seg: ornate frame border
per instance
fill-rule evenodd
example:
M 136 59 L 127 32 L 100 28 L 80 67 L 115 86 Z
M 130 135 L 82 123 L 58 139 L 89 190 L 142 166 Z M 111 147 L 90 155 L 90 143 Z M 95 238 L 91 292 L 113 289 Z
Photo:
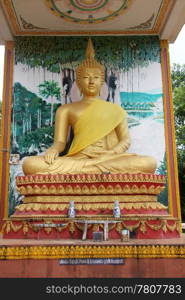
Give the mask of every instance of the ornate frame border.
M 181 221 L 180 197 L 179 190 L 178 174 L 177 157 L 176 149 L 175 132 L 174 120 L 173 101 L 172 91 L 171 74 L 170 70 L 169 49 L 169 44 L 167 40 L 161 40 L 161 67 L 162 71 L 163 93 L 163 103 L 165 119 L 165 135 L 166 145 L 167 163 L 168 177 L 169 207 L 169 211 L 174 217 L 178 217 Z
M 3 222 L 3 218 L 8 216 L 8 203 L 7 199 L 8 194 L 9 172 L 9 165 L 10 145 L 11 123 L 11 116 L 12 98 L 13 76 L 14 52 L 14 43 L 11 41 L 7 41 L 5 45 L 5 49 L 4 72 L 4 79 L 2 109 L 2 124 L 1 129 L 2 135 L 0 141 L 0 196 L 1 194 L 0 203 L 0 230 Z
M 164 100 L 165 126 L 165 132 L 167 156 L 168 180 L 169 202 L 169 211 L 172 216 L 181 219 L 180 203 L 178 179 L 178 174 L 176 150 L 175 139 L 174 119 L 173 112 L 172 93 L 170 69 L 168 47 L 168 41 L 162 39 L 161 44 L 161 63 L 163 86 Z M 0 169 L 0 180 L 1 184 L 0 189 L 1 196 L 0 205 L 0 228 L 2 227 L 3 219 L 8 217 L 8 200 L 7 202 L 8 194 L 9 170 L 9 155 L 10 143 L 11 121 L 12 92 L 13 78 L 13 63 L 14 47 L 13 42 L 6 42 L 5 53 L 4 78 L 3 103 L 2 112 L 2 137 L 0 143 L 0 162 L 1 160 Z

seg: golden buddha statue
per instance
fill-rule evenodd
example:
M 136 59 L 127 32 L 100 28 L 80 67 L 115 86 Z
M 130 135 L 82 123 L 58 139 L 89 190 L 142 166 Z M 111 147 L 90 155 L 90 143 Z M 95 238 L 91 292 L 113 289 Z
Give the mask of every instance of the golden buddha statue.
M 76 71 L 76 77 L 77 84 L 83 96 L 82 100 L 59 107 L 56 113 L 55 126 L 54 141 L 53 145 L 49 148 L 43 156 L 35 156 L 27 157 L 23 163 L 23 170 L 25 175 L 38 174 L 54 174 L 105 173 L 154 173 L 156 168 L 156 162 L 153 157 L 134 154 L 126 152 L 131 144 L 127 121 L 127 113 L 118 105 L 103 100 L 98 97 L 101 88 L 104 82 L 104 67 L 95 60 L 95 54 L 91 40 L 89 38 L 86 54 L 86 58 L 78 67 Z M 73 129 L 74 135 L 73 141 L 67 154 L 63 156 L 58 155 L 64 151 L 67 141 L 68 132 L 70 127 Z

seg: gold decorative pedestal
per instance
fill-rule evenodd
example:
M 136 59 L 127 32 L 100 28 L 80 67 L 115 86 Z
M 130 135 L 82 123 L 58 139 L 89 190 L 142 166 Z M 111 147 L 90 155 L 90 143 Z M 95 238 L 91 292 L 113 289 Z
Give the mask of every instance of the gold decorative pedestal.
M 81 174 L 77 175 L 49 175 L 23 176 L 17 177 L 17 186 L 18 190 L 24 197 L 24 203 L 17 206 L 15 212 L 4 224 L 4 237 L 11 238 L 25 237 L 30 238 L 82 238 L 83 224 L 78 220 L 85 220 L 89 221 L 87 233 L 87 237 L 92 238 L 92 231 L 104 230 L 105 219 L 111 221 L 116 220 L 120 222 L 113 222 L 108 226 L 109 238 L 117 239 L 121 237 L 121 231 L 125 228 L 134 233 L 136 238 L 170 238 L 179 236 L 179 221 L 168 214 L 167 207 L 156 201 L 158 194 L 164 189 L 165 181 L 165 177 L 161 175 L 147 174 Z M 75 211 L 76 213 L 75 218 L 68 218 L 69 201 L 74 201 Z M 121 213 L 119 218 L 115 218 L 113 214 L 114 204 L 115 199 L 119 201 L 120 211 Z M 102 220 L 102 222 L 91 222 L 91 220 Z

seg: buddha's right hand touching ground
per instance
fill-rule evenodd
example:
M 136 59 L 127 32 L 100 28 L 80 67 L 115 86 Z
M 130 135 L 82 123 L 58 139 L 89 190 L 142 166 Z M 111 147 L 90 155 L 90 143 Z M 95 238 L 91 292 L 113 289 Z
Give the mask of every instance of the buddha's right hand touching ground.
M 44 159 L 46 163 L 51 164 L 53 163 L 55 159 L 59 156 L 59 152 L 58 150 L 53 148 L 49 148 L 46 152 L 44 156 Z

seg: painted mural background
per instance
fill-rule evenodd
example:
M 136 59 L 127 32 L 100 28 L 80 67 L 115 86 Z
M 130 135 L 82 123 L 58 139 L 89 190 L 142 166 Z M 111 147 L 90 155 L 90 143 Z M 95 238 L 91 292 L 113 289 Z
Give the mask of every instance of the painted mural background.
M 9 214 L 14 213 L 14 206 L 22 202 L 22 197 L 15 190 L 15 176 L 23 175 L 21 166 L 25 157 L 31 155 L 41 155 L 52 144 L 56 109 L 61 105 L 80 100 L 81 96 L 75 81 L 75 70 L 77 66 L 84 58 L 88 38 L 84 37 L 17 37 L 15 44 L 15 56 L 13 96 L 10 168 L 9 203 Z M 128 152 L 150 155 L 156 158 L 158 165 L 156 173 L 167 175 L 165 155 L 164 119 L 160 54 L 160 46 L 158 37 L 130 37 L 92 37 L 96 53 L 96 59 L 105 65 L 105 83 L 102 88 L 100 96 L 107 101 L 120 104 L 128 112 L 128 122 L 132 143 Z M 159 196 L 159 200 L 167 206 L 167 187 Z

